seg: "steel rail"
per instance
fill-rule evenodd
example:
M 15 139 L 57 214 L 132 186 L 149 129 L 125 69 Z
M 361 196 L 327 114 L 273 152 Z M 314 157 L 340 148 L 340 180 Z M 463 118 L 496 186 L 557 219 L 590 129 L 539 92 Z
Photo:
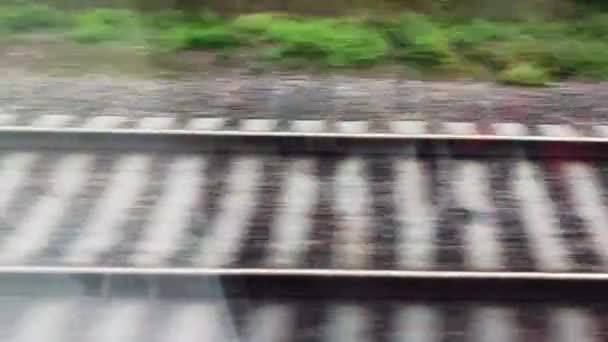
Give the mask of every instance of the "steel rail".
M 214 269 L 152 268 L 57 267 L 1 267 L 0 272 L 0 293 L 5 283 L 9 292 L 48 295 L 52 296 L 82 294 L 109 297 L 128 295 L 158 297 L 219 297 L 254 298 L 326 298 L 351 300 L 408 298 L 414 300 L 486 300 L 497 301 L 530 300 L 545 300 L 567 302 L 594 302 L 608 300 L 608 293 L 605 289 L 608 278 L 608 274 L 474 272 L 392 271 L 320 270 Z
M 416 134 L 386 133 L 351 133 L 329 132 L 314 132 L 266 131 L 220 130 L 159 129 L 122 128 L 116 129 L 99 129 L 71 127 L 59 128 L 45 128 L 22 126 L 0 126 L 0 134 L 11 135 L 17 134 L 38 135 L 58 135 L 89 136 L 106 135 L 152 137 L 181 137 L 186 136 L 204 138 L 223 137 L 252 138 L 294 138 L 329 139 L 386 140 L 414 141 L 419 140 L 443 140 L 466 141 L 472 140 L 487 141 L 530 142 L 562 142 L 586 144 L 593 143 L 608 143 L 608 137 L 573 136 L 563 137 L 532 135 L 525 135 L 521 136 L 509 135 L 476 134 L 472 135 L 462 134 L 436 134 L 432 133 Z
M 32 266 L 0 266 L 0 275 L 15 274 L 44 274 L 51 275 L 55 274 L 68 275 L 129 275 L 182 276 L 220 277 L 233 276 L 243 276 L 294 277 L 311 278 L 318 277 L 341 278 L 373 278 L 396 279 L 438 279 L 483 280 L 540 280 L 589 281 L 604 282 L 608 281 L 608 273 L 541 272 L 453 271 L 422 271 L 400 270 L 356 270 L 334 269 L 277 269 L 255 268 L 153 268 L 131 267 L 108 267 Z
M 403 153 L 403 147 L 414 144 L 419 154 L 438 154 L 436 146 L 447 146 L 451 155 L 489 156 L 512 155 L 514 145 L 522 148 L 532 157 L 557 157 L 600 158 L 608 156 L 608 138 L 588 137 L 501 136 L 491 135 L 420 134 L 416 135 L 371 133 L 367 134 L 279 132 L 208 131 L 174 130 L 112 129 L 107 130 L 76 128 L 64 128 L 0 127 L 0 148 L 68 149 L 75 150 L 94 150 L 98 149 L 160 151 L 166 150 L 171 151 L 197 152 L 218 151 L 282 153 L 338 153 L 361 152 L 380 154 L 396 154 Z

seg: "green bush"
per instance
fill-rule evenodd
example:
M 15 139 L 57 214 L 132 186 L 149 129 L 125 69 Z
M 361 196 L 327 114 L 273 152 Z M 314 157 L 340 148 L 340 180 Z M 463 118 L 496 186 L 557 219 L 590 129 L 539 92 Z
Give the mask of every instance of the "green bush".
M 470 60 L 479 63 L 496 71 L 500 71 L 512 66 L 531 64 L 546 70 L 550 76 L 560 79 L 570 78 L 593 79 L 608 79 L 608 43 L 598 39 L 587 38 L 575 35 L 572 31 L 568 32 L 563 24 L 557 23 L 551 27 L 534 31 L 527 27 L 522 27 L 520 32 L 528 32 L 500 40 L 491 40 L 477 44 L 473 44 L 466 49 L 460 49 L 461 53 Z
M 70 16 L 66 13 L 57 10 L 45 5 L 30 4 L 32 5 L 6 6 L 0 7 L 0 29 L 10 32 L 18 33 L 19 32 L 28 32 L 40 30 L 59 29 L 69 27 L 72 23 Z
M 330 23 L 313 23 L 299 24 L 293 27 L 283 26 L 274 26 L 269 32 L 269 37 L 283 43 L 291 53 L 309 55 L 324 55 L 328 64 L 334 66 L 341 66 L 371 64 L 381 59 L 387 52 L 388 46 L 379 34 L 365 29 L 347 25 L 341 26 Z
M 437 26 L 425 16 L 413 13 L 404 13 L 399 19 L 399 20 L 393 23 L 385 23 L 385 33 L 388 37 L 390 42 L 397 47 L 407 47 L 413 45 L 418 36 L 434 34 L 440 30 L 438 26 Z
M 254 35 L 253 40 L 262 39 L 277 46 L 267 51 L 267 55 L 277 58 L 308 58 L 332 66 L 341 66 L 366 65 L 375 63 L 384 58 L 388 51 L 388 45 L 380 33 L 362 26 L 332 19 L 304 19 L 300 20 L 283 16 L 267 14 L 259 14 L 257 15 L 241 16 L 234 21 L 233 25 L 237 30 Z
M 243 32 L 252 33 L 265 33 L 271 26 L 275 25 L 279 25 L 289 23 L 284 16 L 274 14 L 270 13 L 259 13 L 257 14 L 241 15 L 233 20 L 232 25 L 234 28 Z
M 417 14 L 405 13 L 395 25 L 387 27 L 383 30 L 396 50 L 397 54 L 401 59 L 428 66 L 437 66 L 449 63 L 453 56 L 447 37 L 443 30 L 424 16 Z
M 329 52 L 328 59 L 328 64 L 335 66 L 343 66 L 372 64 L 379 61 L 384 58 L 388 51 L 388 45 L 380 34 L 360 28 L 350 27 L 343 27 L 326 36 L 326 41 L 322 42 L 326 47 Z
M 147 28 L 158 30 L 168 30 L 187 25 L 191 26 L 193 25 L 201 27 L 209 27 L 221 25 L 225 23 L 224 19 L 220 16 L 208 11 L 188 14 L 180 11 L 173 10 L 171 11 L 167 11 L 151 13 L 142 16 L 142 21 Z
M 545 63 L 557 77 L 563 78 L 570 77 L 575 77 L 591 79 L 608 79 L 608 43 L 601 41 L 589 41 L 574 39 L 559 40 L 550 45 L 547 58 L 545 59 Z
M 225 24 L 225 19 L 221 16 L 211 11 L 199 11 L 201 12 L 188 13 L 184 13 L 183 20 L 184 18 L 184 23 L 194 25 L 201 27 L 210 27 L 217 26 Z
M 470 49 L 485 43 L 497 41 L 502 41 L 511 39 L 518 34 L 517 30 L 511 25 L 490 22 L 479 19 L 475 19 L 471 23 L 464 25 L 457 25 L 449 28 L 448 33 L 448 37 L 451 45 L 460 49 Z
M 206 29 L 196 29 L 191 31 L 187 41 L 187 47 L 195 49 L 198 48 L 224 48 L 236 46 L 240 44 L 240 39 L 237 35 L 224 27 L 218 27 L 220 26 Z
M 536 65 L 528 63 L 522 63 L 509 68 L 499 74 L 497 79 L 502 83 L 511 85 L 530 86 L 544 86 L 549 81 L 549 77 L 546 71 L 540 67 Z
M 186 19 L 184 13 L 179 11 L 163 11 L 165 12 L 151 13 L 142 17 L 142 21 L 145 26 L 150 29 L 157 30 L 169 30 L 174 28 L 183 24 Z
M 75 41 L 83 43 L 96 43 L 116 41 L 132 41 L 137 38 L 141 38 L 141 29 L 138 15 L 134 12 L 128 10 L 112 9 L 96 9 L 82 12 L 77 18 L 77 26 L 71 36 Z
M 513 84 L 538 85 L 548 77 L 555 78 L 608 79 L 608 14 L 599 13 L 574 20 L 562 20 L 544 21 L 540 18 L 506 22 L 487 19 L 469 19 L 463 22 L 461 17 L 448 13 L 456 2 L 443 0 L 434 0 L 432 8 L 443 8 L 441 18 L 408 12 L 400 16 L 346 16 L 338 18 L 303 17 L 277 13 L 262 13 L 242 15 L 230 20 L 208 11 L 194 11 L 136 12 L 115 7 L 121 0 L 106 0 L 95 4 L 108 6 L 115 9 L 93 9 L 68 12 L 40 4 L 35 0 L 6 0 L 0 7 L 0 32 L 6 34 L 44 30 L 68 31 L 72 39 L 84 43 L 118 42 L 133 45 L 147 43 L 168 50 L 197 49 L 222 49 L 240 46 L 248 47 L 244 52 L 278 61 L 285 65 L 347 67 L 369 65 L 387 60 L 391 63 L 403 62 L 414 70 L 444 75 L 456 71 L 463 76 L 471 76 L 477 71 L 485 76 L 498 74 L 501 81 Z M 227 58 L 231 51 L 227 49 L 216 52 Z M 88 7 L 79 3 L 78 8 Z
M 469 48 L 463 52 L 464 56 L 471 60 L 481 64 L 495 71 L 502 70 L 508 66 L 522 63 L 531 62 L 540 63 L 546 59 L 549 53 L 545 42 L 534 38 L 534 37 L 522 35 L 513 40 L 497 42 L 488 42 Z
M 574 33 L 585 36 L 591 38 L 608 39 L 608 14 L 599 14 L 594 16 L 586 17 L 577 21 L 573 26 Z
M 449 63 L 452 57 L 452 53 L 449 48 L 448 42 L 445 36 L 437 32 L 433 32 L 432 34 L 422 35 L 415 39 L 413 45 L 405 49 L 404 53 L 402 56 L 403 59 L 413 61 L 423 65 L 436 66 Z
M 572 30 L 570 23 L 566 22 L 557 22 L 535 21 L 529 21 L 522 23 L 518 24 L 517 27 L 521 34 L 531 36 L 535 38 L 544 40 L 551 39 L 562 39 L 570 34 Z
M 174 49 L 215 49 L 232 47 L 240 45 L 241 41 L 238 35 L 225 26 L 219 26 L 207 28 L 193 26 L 187 27 L 177 28 L 169 32 L 166 37 L 165 46 Z

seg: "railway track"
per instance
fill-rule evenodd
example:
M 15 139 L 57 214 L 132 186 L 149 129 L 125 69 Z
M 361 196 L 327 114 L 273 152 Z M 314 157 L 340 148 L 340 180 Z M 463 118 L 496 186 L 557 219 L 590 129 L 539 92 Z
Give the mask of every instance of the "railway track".
M 544 136 L 528 135 L 524 126 L 497 126 L 497 135 L 475 135 L 469 130 L 454 130 L 451 134 L 288 131 L 191 130 L 149 121 L 124 129 L 97 117 L 81 127 L 58 126 L 53 115 L 40 125 L 0 127 L 0 339 L 10 341 L 415 341 L 598 341 L 608 337 L 608 296 L 603 289 L 608 276 L 608 165 L 605 159 L 608 140 L 603 137 L 583 137 L 567 125 L 543 125 Z
M 0 175 L 4 187 L 0 195 L 0 266 L 133 267 L 219 269 L 264 269 L 301 271 L 310 270 L 354 270 L 399 271 L 414 277 L 421 272 L 460 272 L 474 276 L 481 271 L 500 279 L 503 273 L 579 273 L 595 279 L 608 268 L 607 202 L 608 170 L 603 159 L 606 142 L 601 139 L 572 138 L 571 131 L 559 125 L 549 129 L 551 137 L 501 137 L 489 139 L 431 135 L 380 137 L 306 135 L 232 134 L 199 134 L 188 131 L 149 131 L 146 124 L 133 131 L 118 132 L 97 121 L 90 130 L 48 129 L 6 129 L 1 140 Z M 312 141 L 333 149 L 312 153 L 301 147 Z M 296 138 L 285 149 L 266 148 L 285 141 Z
M 136 81 L 96 78 L 24 78 L 4 78 L 0 99 L 0 340 L 13 342 L 64 341 L 455 341 L 602 341 L 608 338 L 608 294 L 605 290 L 608 264 L 608 122 L 602 98 L 606 85 L 563 85 L 536 91 L 462 83 L 447 84 L 342 78 L 294 80 L 262 76 L 245 79 L 207 79 L 203 82 Z

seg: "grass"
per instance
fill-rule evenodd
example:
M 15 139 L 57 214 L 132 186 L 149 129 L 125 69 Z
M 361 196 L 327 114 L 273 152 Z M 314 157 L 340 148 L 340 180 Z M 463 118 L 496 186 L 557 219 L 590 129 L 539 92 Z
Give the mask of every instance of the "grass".
M 38 4 L 0 5 L 0 33 L 6 36 L 43 31 L 57 33 L 79 44 L 119 43 L 125 46 L 134 46 L 163 51 L 208 50 L 224 60 L 245 53 L 247 61 L 254 60 L 293 67 L 318 66 L 324 68 L 359 68 L 377 65 L 396 65 L 419 73 L 446 74 L 457 69 L 459 77 L 472 77 L 487 74 L 502 82 L 521 85 L 541 85 L 550 80 L 578 79 L 608 80 L 608 14 L 598 13 L 568 21 L 502 21 L 477 18 L 468 20 L 443 18 L 439 19 L 411 12 L 389 17 L 377 17 L 307 18 L 278 13 L 256 13 L 227 18 L 208 12 L 186 13 L 176 11 L 158 12 L 143 14 L 124 9 L 81 9 L 69 12 Z
M 498 75 L 498 81 L 505 84 L 523 86 L 545 86 L 549 80 L 548 73 L 540 67 L 529 63 L 522 63 L 506 69 Z
M 608 42 L 600 40 L 566 39 L 553 42 L 553 43 L 547 47 L 547 52 L 545 58 L 545 66 L 550 69 L 555 77 L 563 78 L 568 77 L 579 77 L 592 80 L 603 80 L 608 79 Z
M 389 41 L 396 47 L 396 53 L 400 59 L 428 66 L 437 66 L 447 64 L 452 60 L 453 52 L 450 50 L 448 38 L 443 30 L 432 22 L 426 17 L 418 14 L 410 13 L 406 13 L 400 17 L 399 21 L 385 32 Z
M 245 26 L 245 33 L 249 32 L 250 36 L 254 40 L 262 41 L 272 45 L 271 49 L 275 58 L 288 59 L 296 57 L 322 63 L 329 66 L 338 67 L 368 65 L 374 64 L 382 60 L 387 55 L 389 46 L 380 33 L 359 26 L 328 19 L 324 20 L 299 20 L 284 18 L 279 18 L 265 27 Z M 234 28 L 242 30 L 243 25 L 237 21 Z
M 17 33 L 30 32 L 40 30 L 55 30 L 64 29 L 72 25 L 72 17 L 66 13 L 52 8 L 46 5 L 29 4 L 27 5 L 22 5 L 4 6 L 0 8 L 0 31 L 7 33 Z
M 95 9 L 86 11 L 77 15 L 76 20 L 77 24 L 70 34 L 75 41 L 82 43 L 98 43 L 122 41 L 128 42 L 132 42 L 142 35 L 139 23 L 139 17 L 133 12 L 128 10 L 106 9 Z
M 475 19 L 470 22 L 471 23 L 455 25 L 449 28 L 447 35 L 451 45 L 453 48 L 463 50 L 472 49 L 481 45 L 493 42 L 498 42 L 512 40 L 519 34 L 520 34 L 516 28 L 512 26 L 488 21 L 481 19 Z
M 188 26 L 173 28 L 162 34 L 162 43 L 165 48 L 181 50 L 212 49 L 220 49 L 236 47 L 241 44 L 240 36 L 225 26 L 201 27 L 193 25 Z

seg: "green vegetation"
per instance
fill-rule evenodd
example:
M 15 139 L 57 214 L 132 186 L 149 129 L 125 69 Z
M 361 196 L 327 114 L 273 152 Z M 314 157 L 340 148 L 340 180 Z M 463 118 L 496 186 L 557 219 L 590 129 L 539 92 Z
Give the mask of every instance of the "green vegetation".
M 544 86 L 548 82 L 549 78 L 545 70 L 532 64 L 526 63 L 519 64 L 502 71 L 498 76 L 498 80 L 503 83 L 512 85 L 531 86 Z
M 171 29 L 165 33 L 161 33 L 161 43 L 164 48 L 185 50 L 188 49 L 219 49 L 239 46 L 241 43 L 240 37 L 234 32 L 225 26 L 203 27 L 199 27 L 193 26 L 180 27 Z
M 253 44 L 257 43 L 272 46 L 266 50 L 266 56 L 277 59 L 300 59 L 318 62 L 330 66 L 341 67 L 345 66 L 368 65 L 381 61 L 388 53 L 389 46 L 381 34 L 364 26 L 333 19 L 327 19 L 305 20 L 281 16 L 263 15 L 258 14 L 238 18 L 228 24 L 240 32 L 244 40 Z
M 77 24 L 71 33 L 71 36 L 75 41 L 83 43 L 96 43 L 121 41 L 132 42 L 139 36 L 141 36 L 139 26 L 139 18 L 134 12 L 126 10 L 106 9 L 93 9 L 76 15 L 76 20 Z
M 450 49 L 448 37 L 440 27 L 432 22 L 426 17 L 418 14 L 410 13 L 406 13 L 400 17 L 398 21 L 392 24 L 384 25 L 384 31 L 386 39 L 394 46 L 397 57 L 404 61 L 409 61 L 420 64 L 430 66 L 437 66 L 449 63 L 453 57 L 453 53 Z
M 381 65 L 404 66 L 408 69 L 447 75 L 454 70 L 459 77 L 475 77 L 479 75 L 494 75 L 495 79 L 508 84 L 534 86 L 544 85 L 549 81 L 569 79 L 608 80 L 608 15 L 594 10 L 593 14 L 572 19 L 518 19 L 500 20 L 489 18 L 465 18 L 407 12 L 391 16 L 375 16 L 371 15 L 333 18 L 296 16 L 283 13 L 260 13 L 223 17 L 208 11 L 181 11 L 139 12 L 120 8 L 61 10 L 46 5 L 21 3 L 9 5 L 0 5 L 0 34 L 11 37 L 43 31 L 52 33 L 80 44 L 118 43 L 122 46 L 144 47 L 150 51 L 208 50 L 223 61 L 235 56 L 244 56 L 245 60 L 276 65 L 353 68 Z M 439 7 L 443 14 L 450 9 L 455 0 L 444 0 Z
M 22 5 L 4 6 L 0 8 L 0 32 L 11 33 L 29 32 L 39 30 L 49 30 L 64 29 L 72 25 L 72 17 L 66 13 L 52 8 L 46 5 L 29 4 L 27 5 Z

